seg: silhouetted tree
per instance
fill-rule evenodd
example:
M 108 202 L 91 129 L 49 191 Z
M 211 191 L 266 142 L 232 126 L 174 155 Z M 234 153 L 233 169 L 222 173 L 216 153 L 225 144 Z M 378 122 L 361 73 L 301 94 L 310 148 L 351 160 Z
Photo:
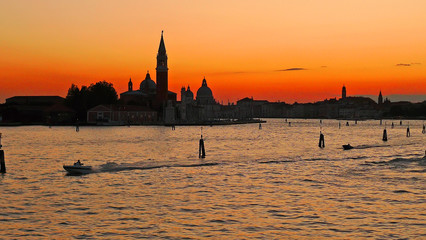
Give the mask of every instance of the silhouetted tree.
M 118 100 L 118 96 L 116 91 L 114 88 L 112 83 L 109 83 L 105 81 L 100 81 L 95 84 L 91 84 L 88 89 L 89 91 L 89 102 L 91 106 L 89 107 L 93 107 L 102 104 L 115 104 Z
M 77 116 L 80 121 L 85 121 L 87 114 L 87 110 L 95 106 L 102 104 L 113 104 L 117 103 L 118 99 L 117 93 L 112 84 L 105 81 L 101 81 L 94 84 L 92 84 L 88 87 L 82 86 L 80 90 L 75 84 L 72 84 L 68 91 L 66 98 L 66 104 L 70 107 L 77 111 Z

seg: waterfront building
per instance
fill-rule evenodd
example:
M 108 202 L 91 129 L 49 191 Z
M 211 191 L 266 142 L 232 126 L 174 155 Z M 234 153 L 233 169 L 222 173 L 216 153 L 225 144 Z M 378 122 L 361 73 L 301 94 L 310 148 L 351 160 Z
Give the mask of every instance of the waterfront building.
M 133 125 L 148 124 L 153 123 L 157 121 L 157 112 L 146 106 L 124 105 L 115 104 L 113 105 L 99 105 L 92 108 L 88 110 L 87 115 L 87 123 L 91 124 L 104 125 Z

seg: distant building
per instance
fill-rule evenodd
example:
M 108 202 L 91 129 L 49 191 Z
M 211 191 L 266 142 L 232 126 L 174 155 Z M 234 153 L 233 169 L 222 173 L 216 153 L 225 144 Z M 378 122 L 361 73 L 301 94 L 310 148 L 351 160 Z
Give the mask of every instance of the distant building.
M 238 114 L 238 118 L 243 119 L 250 119 L 256 117 L 258 118 L 263 116 L 262 106 L 263 106 L 269 103 L 268 101 L 264 100 L 255 100 L 252 98 L 247 97 L 237 101 Z
M 342 99 L 346 99 L 346 88 L 344 85 L 342 88 Z
M 219 117 L 221 108 L 219 104 L 214 99 L 212 90 L 208 87 L 207 82 L 205 78 L 203 78 L 201 86 L 197 91 L 196 99 L 194 101 L 194 94 L 190 89 L 190 85 L 186 90 L 184 86 L 181 90 L 181 102 L 179 103 L 177 112 L 178 114 L 177 120 L 182 123 L 201 123 L 207 121 L 211 121 Z

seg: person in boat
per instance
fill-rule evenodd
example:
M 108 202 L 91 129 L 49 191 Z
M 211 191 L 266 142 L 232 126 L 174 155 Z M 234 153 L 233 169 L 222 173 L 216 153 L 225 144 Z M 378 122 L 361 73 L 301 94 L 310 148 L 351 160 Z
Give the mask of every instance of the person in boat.
M 73 164 L 76 166 L 82 166 L 83 165 L 80 161 L 79 159 L 76 163 Z

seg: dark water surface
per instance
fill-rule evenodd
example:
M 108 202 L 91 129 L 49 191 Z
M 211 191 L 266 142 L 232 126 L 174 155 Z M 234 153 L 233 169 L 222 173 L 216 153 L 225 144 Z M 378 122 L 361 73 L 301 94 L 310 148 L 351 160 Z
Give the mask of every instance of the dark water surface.
M 411 138 L 406 137 L 407 120 L 400 126 L 396 120 L 394 129 L 387 127 L 389 142 L 381 141 L 384 126 L 377 121 L 362 121 L 338 128 L 337 120 L 323 120 L 322 132 L 325 136 L 325 149 L 318 148 L 319 120 L 291 120 L 291 127 L 281 119 L 273 119 L 264 124 L 260 131 L 257 124 L 203 127 L 207 156 L 204 160 L 198 159 L 198 143 L 201 127 L 177 127 L 174 132 L 169 127 L 148 126 L 116 127 L 81 127 L 78 133 L 71 127 L 55 127 L 33 126 L 1 128 L 3 149 L 6 157 L 7 173 L 0 176 L 0 239 L 29 238 L 33 239 L 94 238 L 115 239 L 119 238 L 214 239 L 323 239 L 328 238 L 351 239 L 367 238 L 384 239 L 426 239 L 426 160 L 422 159 L 426 148 L 426 134 L 421 133 L 423 121 L 410 121 Z M 94 167 L 94 173 L 80 176 L 67 176 L 61 165 L 74 163 L 78 159 Z M 349 143 L 356 148 L 343 152 L 342 144 Z

